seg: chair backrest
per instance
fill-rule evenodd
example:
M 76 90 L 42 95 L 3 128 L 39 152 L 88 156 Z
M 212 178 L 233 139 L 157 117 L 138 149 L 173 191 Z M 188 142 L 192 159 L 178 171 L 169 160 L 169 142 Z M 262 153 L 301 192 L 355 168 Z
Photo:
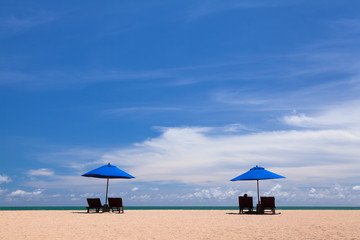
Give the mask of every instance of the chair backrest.
M 273 197 L 261 197 L 261 205 L 263 209 L 266 208 L 275 208 L 275 198 Z
M 123 207 L 122 198 L 108 198 L 109 206 L 110 208 L 115 207 Z
M 90 208 L 101 208 L 102 206 L 100 198 L 87 198 L 87 201 Z
M 253 208 L 253 198 L 251 197 L 244 196 L 240 196 L 238 197 L 239 201 L 239 207 L 242 208 Z

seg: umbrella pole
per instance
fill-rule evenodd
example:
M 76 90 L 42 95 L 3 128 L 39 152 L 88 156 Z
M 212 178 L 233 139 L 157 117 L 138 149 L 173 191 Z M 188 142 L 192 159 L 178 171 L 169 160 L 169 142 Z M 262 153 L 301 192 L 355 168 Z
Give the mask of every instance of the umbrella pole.
M 108 187 L 109 181 L 109 177 L 107 177 L 107 181 L 106 194 L 106 199 L 105 204 L 107 204 L 108 196 Z
M 259 180 L 257 180 L 257 190 L 258 200 L 258 204 L 260 204 L 260 200 L 259 191 Z

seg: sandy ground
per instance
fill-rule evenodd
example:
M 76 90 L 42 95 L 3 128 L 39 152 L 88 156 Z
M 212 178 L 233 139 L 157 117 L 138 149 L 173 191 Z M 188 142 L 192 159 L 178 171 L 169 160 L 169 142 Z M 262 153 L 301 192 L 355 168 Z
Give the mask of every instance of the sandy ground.
M 237 211 L 227 210 L 126 210 L 124 214 L 112 213 L 88 214 L 84 211 L 0 211 L 0 239 L 112 239 L 129 239 L 133 240 L 140 239 L 189 239 L 193 240 L 208 239 L 316 239 L 360 239 L 360 211 L 342 210 L 278 210 L 282 214 L 272 215 L 238 215 Z

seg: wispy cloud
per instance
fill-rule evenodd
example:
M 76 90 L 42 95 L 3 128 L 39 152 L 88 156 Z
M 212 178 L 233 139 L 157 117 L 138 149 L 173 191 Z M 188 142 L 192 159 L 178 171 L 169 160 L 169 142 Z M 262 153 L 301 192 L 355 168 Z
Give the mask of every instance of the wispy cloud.
M 12 181 L 12 180 L 9 176 L 5 175 L 0 175 L 0 184 L 4 183 L 8 183 Z
M 173 87 L 197 84 L 207 82 L 242 82 L 245 88 L 244 90 L 254 90 L 246 88 L 257 84 L 261 84 L 265 81 L 271 81 L 279 85 L 292 83 L 297 84 L 300 80 L 304 83 L 298 93 L 307 94 L 309 90 L 327 90 L 327 94 L 336 93 L 333 89 L 347 86 L 347 90 L 359 83 L 360 72 L 358 67 L 360 63 L 357 57 L 356 51 L 343 52 L 339 53 L 334 50 L 331 52 L 319 49 L 314 49 L 309 47 L 309 49 L 300 49 L 301 53 L 290 53 L 286 55 L 273 55 L 253 56 L 246 58 L 242 57 L 239 61 L 235 55 L 230 59 L 225 59 L 216 63 L 210 63 L 202 65 L 182 66 L 171 68 L 132 71 L 116 69 L 94 70 L 61 70 L 51 69 L 36 72 L 0 71 L 0 86 L 15 86 L 32 89 L 72 88 L 90 84 L 105 82 L 122 82 L 133 83 L 139 86 L 146 84 L 151 81 L 159 87 Z M 330 79 L 325 83 L 319 80 L 330 74 L 338 76 L 337 79 Z M 308 88 L 306 83 L 311 84 L 313 88 Z M 268 97 L 272 97 L 270 92 Z
M 246 0 L 238 1 L 231 0 L 224 2 L 225 1 L 213 0 L 208 0 L 210 1 L 205 1 L 195 4 L 191 8 L 188 12 L 188 20 L 191 21 L 210 15 L 211 15 L 227 11 L 237 9 L 246 9 L 253 8 L 268 7 L 275 6 L 276 2 L 280 2 L 278 1 L 272 1 L 270 4 L 269 1 L 260 1 L 262 0 L 250 1 Z
M 258 86 L 243 86 L 236 89 L 225 89 L 214 91 L 212 95 L 213 100 L 223 104 L 241 107 L 243 109 L 248 109 L 252 111 L 280 111 L 284 110 L 319 111 L 323 109 L 331 108 L 335 105 L 342 105 L 350 104 L 350 106 L 354 106 L 356 102 L 360 100 L 357 92 L 360 86 L 360 79 L 356 74 L 355 76 L 342 78 L 324 83 L 315 84 L 302 86 L 297 88 L 279 91 L 275 88 L 258 88 Z
M 86 192 L 89 188 L 96 189 L 103 189 L 104 183 L 105 182 L 100 179 L 83 177 L 80 175 L 86 172 L 77 172 L 73 175 L 69 176 L 52 176 L 45 180 L 31 179 L 24 184 L 25 186 L 34 188 L 49 189 L 68 189 L 70 185 L 73 188 L 81 189 Z M 112 185 L 114 184 L 113 182 Z
M 310 117 L 303 113 L 296 113 L 289 115 L 283 117 L 283 121 L 287 124 L 300 127 L 319 128 L 331 128 L 352 129 L 356 129 L 359 127 L 360 117 L 360 99 L 352 101 L 343 103 L 336 105 L 326 106 L 325 110 L 319 112 L 315 115 Z
M 3 26 L 4 25 L 8 25 L 9 27 L 20 28 L 28 28 L 32 27 L 45 23 L 55 20 L 54 19 L 53 17 L 40 18 L 40 17 L 25 18 L 9 17 L 10 18 L 2 19 Z
M 48 14 L 43 14 L 41 15 L 25 17 L 21 17 L 11 16 L 0 18 L 0 25 L 2 30 L 0 31 L 0 35 L 14 34 L 21 33 L 30 29 L 33 28 L 37 27 L 44 24 L 49 23 L 55 20 L 55 17 Z
M 27 175 L 34 176 L 52 176 L 54 175 L 54 171 L 50 169 L 42 168 L 40 169 L 32 169 L 27 172 L 29 174 Z
M 76 148 L 71 148 L 67 149 L 64 147 L 60 147 L 62 148 L 55 151 L 45 152 L 37 155 L 37 159 L 41 162 L 52 163 L 58 165 L 56 166 L 68 167 L 73 169 L 77 169 L 79 171 L 83 171 L 88 165 L 100 163 L 101 161 L 97 160 L 106 152 L 110 149 L 87 149 L 78 147 Z M 74 158 L 78 161 L 73 161 Z
M 331 25 L 332 29 L 334 30 L 336 34 L 341 34 L 341 36 L 351 34 L 351 35 L 360 33 L 360 19 L 358 18 L 352 18 L 348 19 L 343 19 L 332 22 Z
M 117 108 L 105 110 L 103 112 L 107 114 L 119 114 L 133 112 L 152 112 L 171 111 L 179 111 L 183 110 L 181 108 L 171 107 L 149 107 L 145 106 L 143 107 L 131 107 Z
M 215 74 L 209 70 L 217 69 L 221 71 L 222 68 L 226 68 L 230 66 L 234 67 L 244 62 L 239 61 L 226 61 L 228 62 L 216 63 L 211 63 L 204 65 L 188 66 L 184 66 L 172 68 L 133 71 L 114 69 L 83 71 L 63 70 L 48 70 L 36 72 L 0 71 L 0 86 L 18 86 L 27 87 L 31 89 L 36 89 L 69 88 L 76 86 L 102 82 L 136 82 L 136 84 L 145 83 L 149 81 L 156 81 L 159 86 L 180 86 L 194 84 L 205 81 L 232 80 L 240 76 L 227 73 L 225 75 L 220 73 Z M 204 75 L 204 71 L 209 73 Z

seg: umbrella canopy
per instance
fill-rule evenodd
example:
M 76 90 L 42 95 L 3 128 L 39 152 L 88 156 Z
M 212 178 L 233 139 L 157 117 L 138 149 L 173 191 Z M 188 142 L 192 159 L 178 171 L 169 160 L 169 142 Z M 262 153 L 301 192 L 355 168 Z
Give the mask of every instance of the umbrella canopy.
M 126 179 L 135 178 L 135 177 L 121 170 L 115 166 L 108 163 L 108 164 L 95 169 L 84 174 L 81 176 L 87 177 L 102 178 L 106 178 L 107 180 L 106 195 L 106 199 L 105 204 L 107 204 L 108 194 L 108 189 L 109 179 L 112 178 L 124 178 Z
M 279 175 L 264 169 L 265 168 L 257 166 L 250 169 L 250 170 L 239 176 L 230 180 L 231 181 L 253 180 L 255 180 L 257 181 L 257 187 L 258 203 L 260 203 L 259 192 L 259 180 L 273 179 L 284 178 L 286 178 L 280 175 Z
M 105 178 L 125 178 L 129 179 L 130 178 L 134 178 L 133 176 L 121 170 L 115 166 L 109 163 L 106 165 L 104 165 L 100 167 L 90 171 L 82 175 L 82 176 L 86 177 Z

